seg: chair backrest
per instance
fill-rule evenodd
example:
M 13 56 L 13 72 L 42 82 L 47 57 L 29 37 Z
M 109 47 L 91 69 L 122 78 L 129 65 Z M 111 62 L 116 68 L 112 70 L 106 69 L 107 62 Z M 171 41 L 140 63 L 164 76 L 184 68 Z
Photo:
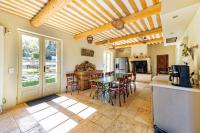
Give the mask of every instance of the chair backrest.
M 110 72 L 106 72 L 105 74 L 106 76 L 110 76 Z
M 99 78 L 103 77 L 104 74 L 102 73 L 97 73 L 96 76 L 97 74 L 97 78 Z
M 97 78 L 97 74 L 91 74 L 91 79 L 96 79 Z
M 112 71 L 110 72 L 106 72 L 105 75 L 107 76 L 111 76 L 116 72 Z
M 90 85 L 92 89 L 96 89 L 98 86 L 97 87 L 97 82 L 93 81 L 92 82 L 91 80 Z
M 119 82 L 118 86 L 119 84 L 119 87 L 124 87 L 125 85 L 125 78 L 123 77 L 118 77 L 117 80 Z
M 115 71 L 111 71 L 110 74 L 113 75 L 115 74 Z
M 67 82 L 68 83 L 69 83 L 75 80 L 74 79 L 75 74 L 73 73 L 68 73 L 66 74 Z

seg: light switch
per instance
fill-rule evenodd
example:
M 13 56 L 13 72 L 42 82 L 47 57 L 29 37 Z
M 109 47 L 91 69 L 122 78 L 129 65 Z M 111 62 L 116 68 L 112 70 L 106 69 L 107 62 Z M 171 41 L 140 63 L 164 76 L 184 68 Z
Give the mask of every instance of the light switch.
M 11 68 L 8 68 L 8 73 L 10 74 L 14 74 L 15 70 L 13 67 L 9 67 Z

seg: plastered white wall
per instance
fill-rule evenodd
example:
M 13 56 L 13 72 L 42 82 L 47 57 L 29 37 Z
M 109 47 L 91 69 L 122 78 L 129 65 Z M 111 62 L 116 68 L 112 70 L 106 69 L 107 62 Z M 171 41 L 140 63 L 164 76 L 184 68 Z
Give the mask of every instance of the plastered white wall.
M 4 77 L 3 79 L 4 73 L 4 27 L 0 25 L 0 114 L 2 110 L 2 107 L 3 93 L 4 83 Z
M 18 57 L 18 53 L 17 38 L 18 40 L 17 28 L 18 28 L 45 35 L 61 39 L 63 40 L 63 45 L 62 49 L 63 53 L 62 60 L 63 58 L 63 66 L 62 64 L 63 71 L 62 76 L 61 74 L 63 80 L 60 82 L 62 82 L 61 87 L 62 91 L 65 91 L 65 73 L 74 71 L 75 65 L 79 64 L 86 60 L 90 61 L 92 63 L 96 64 L 97 68 L 103 70 L 103 57 L 104 47 L 87 44 L 85 40 L 76 41 L 69 35 L 67 33 L 44 26 L 38 27 L 40 28 L 35 28 L 31 26 L 28 20 L 0 11 L 0 25 L 2 25 L 7 28 L 8 31 L 5 36 L 5 62 L 4 66 L 5 70 L 5 76 L 4 74 L 5 81 L 4 96 L 6 99 L 6 103 L 4 107 L 8 108 L 12 107 L 16 105 L 17 87 L 17 79 Z M 82 48 L 86 48 L 91 49 L 95 51 L 95 53 L 94 57 L 85 57 L 80 55 L 81 49 Z M 16 71 L 12 74 L 8 74 L 8 67 L 13 67 Z
M 195 71 L 197 74 L 200 69 L 200 32 L 199 34 L 200 30 L 200 25 L 199 27 L 200 21 L 200 7 L 199 10 L 198 10 L 188 26 L 187 31 L 186 29 L 184 36 L 182 37 L 188 37 L 188 45 L 198 44 L 198 48 L 194 49 L 194 61 L 192 65 L 190 66 L 191 68 L 191 70 Z M 178 64 L 182 64 L 183 63 L 182 60 L 182 47 L 178 46 L 177 45 L 176 51 L 177 51 L 176 55 L 177 53 L 177 62 Z
M 144 53 L 142 54 L 146 56 L 148 52 L 148 46 L 145 44 L 141 44 L 143 45 L 136 45 L 131 47 L 131 55 L 133 56 L 137 56 L 141 54 L 142 53 Z
M 157 72 L 157 55 L 163 55 L 168 54 L 169 64 L 169 66 L 174 65 L 176 62 L 176 57 L 175 50 L 176 50 L 175 46 L 171 46 L 155 45 L 148 45 L 148 55 L 149 55 L 151 59 L 151 63 L 152 73 L 155 75 Z

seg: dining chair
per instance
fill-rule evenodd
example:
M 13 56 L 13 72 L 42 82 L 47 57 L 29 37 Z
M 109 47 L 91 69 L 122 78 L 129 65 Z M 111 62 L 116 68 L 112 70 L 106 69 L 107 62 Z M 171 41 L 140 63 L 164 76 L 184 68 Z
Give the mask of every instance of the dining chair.
M 93 81 L 91 81 L 90 84 L 90 97 L 92 97 L 94 100 L 94 97 L 95 95 L 92 96 L 92 92 L 93 93 L 94 91 L 97 96 L 97 100 L 98 98 L 98 94 L 97 93 L 98 89 L 97 82 Z
M 109 100 L 112 104 L 113 106 L 114 104 L 113 105 L 112 94 L 114 91 L 115 98 L 116 100 L 118 94 L 118 98 L 120 107 L 121 107 L 121 95 L 123 95 L 124 103 L 125 103 L 126 92 L 125 79 L 124 77 L 119 77 L 117 78 L 118 84 L 118 85 L 119 86 L 115 87 L 110 86 L 108 90 L 109 94 Z
M 74 73 L 68 73 L 66 74 L 67 82 L 66 90 L 71 92 L 71 96 L 74 89 L 75 91 L 75 89 L 78 90 L 78 94 L 79 93 L 79 89 L 78 82 L 76 78 Z
M 95 74 L 91 74 L 91 79 L 96 79 L 97 77 L 97 75 Z
M 133 91 L 132 92 L 133 88 L 135 93 L 136 90 L 136 86 L 135 82 L 136 76 L 133 75 L 135 74 L 129 73 L 125 76 L 126 80 L 126 86 L 128 91 L 130 88 L 131 95 Z M 133 84 L 134 87 L 132 87 Z
M 105 73 L 97 73 L 97 77 L 100 78 L 102 78 L 104 74 Z

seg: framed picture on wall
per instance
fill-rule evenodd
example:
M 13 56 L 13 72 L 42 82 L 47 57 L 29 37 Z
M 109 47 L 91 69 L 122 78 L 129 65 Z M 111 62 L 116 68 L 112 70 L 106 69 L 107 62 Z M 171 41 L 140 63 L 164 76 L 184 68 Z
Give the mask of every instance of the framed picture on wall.
M 94 50 L 91 50 L 83 48 L 81 50 L 81 56 L 85 56 L 94 57 Z

